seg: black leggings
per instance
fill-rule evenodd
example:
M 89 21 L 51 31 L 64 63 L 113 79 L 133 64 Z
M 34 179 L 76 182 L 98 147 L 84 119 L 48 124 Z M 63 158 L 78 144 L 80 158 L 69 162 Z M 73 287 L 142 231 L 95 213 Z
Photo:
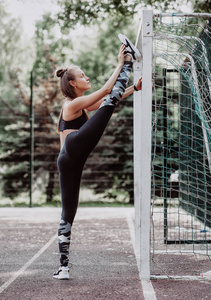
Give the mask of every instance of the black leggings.
M 66 137 L 64 145 L 59 155 L 58 160 L 58 165 L 60 173 L 60 184 L 62 203 L 62 219 L 68 222 L 72 225 L 76 212 L 78 204 L 79 192 L 82 171 L 85 163 L 89 155 L 95 147 L 100 139 L 112 114 L 114 110 L 114 106 L 110 106 L 106 105 L 98 110 L 80 129 L 80 130 L 69 133 Z

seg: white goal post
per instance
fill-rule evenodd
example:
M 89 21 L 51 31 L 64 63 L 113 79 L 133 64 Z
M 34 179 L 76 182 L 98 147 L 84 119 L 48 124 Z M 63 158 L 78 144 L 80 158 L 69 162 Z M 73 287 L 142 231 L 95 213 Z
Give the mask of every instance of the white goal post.
M 134 81 L 136 82 L 141 75 L 143 79 L 142 84 L 142 91 L 136 92 L 134 94 L 134 188 L 135 210 L 135 251 L 139 261 L 140 279 L 150 279 L 150 214 L 151 192 L 151 124 L 152 116 L 151 118 L 152 96 L 152 48 L 153 26 L 153 14 L 152 10 L 143 10 L 142 15 L 142 20 L 137 37 L 136 45 L 142 54 L 142 61 L 134 63 Z

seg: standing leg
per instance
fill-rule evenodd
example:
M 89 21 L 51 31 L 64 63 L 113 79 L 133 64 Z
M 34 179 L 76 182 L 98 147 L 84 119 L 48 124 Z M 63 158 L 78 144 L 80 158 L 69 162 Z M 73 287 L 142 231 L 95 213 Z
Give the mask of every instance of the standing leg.
M 58 238 L 60 257 L 60 265 L 63 266 L 68 266 L 69 258 L 68 259 L 70 241 L 71 235 L 71 227 L 70 223 L 63 220 L 61 220 L 58 231 Z
M 69 254 L 69 250 L 71 234 L 71 226 L 69 222 L 65 222 L 64 220 L 61 220 L 58 231 L 58 240 L 60 256 L 60 267 L 58 271 L 54 273 L 53 277 L 57 279 L 69 279 L 69 270 L 68 266 L 69 258 L 68 259 Z

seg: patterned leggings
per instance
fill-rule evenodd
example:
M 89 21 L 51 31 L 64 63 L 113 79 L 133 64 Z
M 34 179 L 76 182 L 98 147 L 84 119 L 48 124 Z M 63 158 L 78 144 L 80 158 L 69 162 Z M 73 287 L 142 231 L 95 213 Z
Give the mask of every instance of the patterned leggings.
M 65 141 L 63 148 L 62 148 L 57 161 L 60 179 L 60 185 L 62 204 L 62 211 L 61 220 L 58 231 L 58 238 L 60 257 L 60 266 L 68 266 L 69 247 L 70 243 L 71 229 L 75 216 L 77 210 L 81 177 L 84 165 L 88 157 L 99 141 L 111 117 L 116 105 L 124 93 L 128 82 L 133 63 L 129 61 L 126 61 L 123 66 L 116 82 L 110 94 L 103 102 L 101 106 L 91 118 L 77 131 L 72 132 L 67 135 Z

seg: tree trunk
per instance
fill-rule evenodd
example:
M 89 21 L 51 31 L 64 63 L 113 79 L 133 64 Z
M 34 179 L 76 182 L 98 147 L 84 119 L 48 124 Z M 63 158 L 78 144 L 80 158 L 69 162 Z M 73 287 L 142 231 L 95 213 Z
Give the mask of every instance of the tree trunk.
M 129 202 L 128 203 L 130 204 L 134 204 L 134 192 L 135 191 L 131 190 L 129 192 Z
M 53 171 L 49 171 L 49 177 L 48 184 L 46 188 L 46 201 L 47 203 L 52 202 L 53 195 L 54 183 L 54 178 L 55 172 Z

